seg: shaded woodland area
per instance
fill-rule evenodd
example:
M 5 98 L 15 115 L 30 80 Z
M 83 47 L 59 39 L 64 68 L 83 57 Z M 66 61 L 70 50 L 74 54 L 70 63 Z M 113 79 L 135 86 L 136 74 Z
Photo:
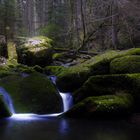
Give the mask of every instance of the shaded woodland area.
M 140 43 L 140 4 L 139 0 L 0 0 L 0 34 L 6 36 L 6 40 L 9 39 L 14 39 L 18 37 L 27 37 L 32 36 L 43 35 L 53 39 L 55 48 L 56 47 L 72 48 L 77 50 L 89 50 L 100 51 L 108 49 L 125 49 L 135 47 L 139 47 Z
M 0 115 L 2 118 L 21 113 L 33 113 L 37 115 L 51 114 L 52 115 L 63 115 L 60 117 L 85 118 L 96 118 L 100 117 L 115 118 L 124 117 L 140 112 L 140 53 L 140 0 L 0 0 L 0 107 L 4 110 Z M 12 107 L 6 104 L 4 98 L 7 94 L 11 96 L 10 101 Z

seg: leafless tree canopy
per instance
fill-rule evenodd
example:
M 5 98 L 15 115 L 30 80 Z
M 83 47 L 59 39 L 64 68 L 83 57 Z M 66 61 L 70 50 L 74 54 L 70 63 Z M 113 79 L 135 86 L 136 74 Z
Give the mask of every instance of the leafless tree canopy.
M 138 47 L 140 42 L 139 43 L 140 33 L 140 0 L 9 0 L 0 0 L 0 32 L 8 38 L 12 38 L 18 36 L 28 36 L 43 35 L 47 36 L 51 38 L 55 41 L 56 46 L 63 47 L 70 47 L 80 51 L 82 49 L 87 50 L 93 48 L 106 49 L 110 48 L 119 49 L 123 49 L 133 47 Z

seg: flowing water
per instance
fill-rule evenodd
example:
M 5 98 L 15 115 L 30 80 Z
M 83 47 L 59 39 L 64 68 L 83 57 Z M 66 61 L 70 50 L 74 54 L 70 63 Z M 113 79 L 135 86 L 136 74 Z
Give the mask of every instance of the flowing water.
M 56 117 L 61 114 L 40 115 L 34 114 L 16 114 L 14 108 L 11 97 L 9 95 L 6 91 L 6 90 L 1 87 L 0 88 L 0 92 L 3 96 L 6 103 L 12 111 L 13 115 L 12 117 L 0 120 L 0 140 L 139 140 L 140 138 L 140 114 L 137 114 L 130 118 L 126 120 L 89 120 L 83 119 L 79 120 L 75 119 L 62 118 Z M 70 94 L 63 93 L 59 92 L 63 100 L 64 112 L 68 110 L 71 107 L 72 103 L 72 98 Z M 56 82 L 56 77 L 51 77 L 52 82 L 56 85 L 55 80 Z
M 66 112 L 67 111 L 72 107 L 73 103 L 73 99 L 71 94 L 69 93 L 63 93 L 58 90 L 61 97 L 63 101 L 63 112 Z M 56 76 L 51 76 L 50 78 L 54 85 L 56 85 L 56 79 L 57 79 Z M 56 87 L 57 87 L 58 86 L 56 86 Z
M 0 87 L 0 94 L 2 94 L 5 102 L 8 107 L 9 107 L 12 114 L 15 114 L 15 112 L 12 100 L 9 94 L 8 93 L 4 88 Z
M 139 140 L 140 138 L 140 119 L 138 120 L 133 118 L 132 120 L 110 120 L 106 121 L 96 120 L 81 120 L 69 119 L 54 117 L 48 117 L 44 118 L 40 118 L 30 119 L 28 118 L 27 120 L 23 119 L 24 120 L 8 119 L 0 120 L 0 140 Z M 136 117 L 140 118 L 140 114 Z
M 5 102 L 9 108 L 12 114 L 13 114 L 11 118 L 11 119 L 20 120 L 26 120 L 31 119 L 29 120 L 33 119 L 32 120 L 39 118 L 41 118 L 45 117 L 43 118 L 50 117 L 56 117 L 67 111 L 71 108 L 73 103 L 72 104 L 73 99 L 70 93 L 63 93 L 58 90 L 59 93 L 62 99 L 63 103 L 63 112 L 51 114 L 38 115 L 33 113 L 25 114 L 17 114 L 15 110 L 14 111 L 14 106 L 12 100 L 10 96 L 6 90 L 4 88 L 0 87 L 0 94 L 2 94 L 5 101 Z M 56 86 L 56 78 L 55 76 L 51 76 L 50 79 L 55 86 Z M 23 77 L 27 77 L 30 75 L 26 74 L 23 73 L 22 75 Z

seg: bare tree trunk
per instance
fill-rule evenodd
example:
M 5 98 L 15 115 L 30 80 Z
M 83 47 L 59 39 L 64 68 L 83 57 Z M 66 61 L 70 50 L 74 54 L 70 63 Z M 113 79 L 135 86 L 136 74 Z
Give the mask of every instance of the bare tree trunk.
M 112 7 L 111 5 L 112 9 L 111 7 L 112 13 L 112 44 L 115 50 L 116 48 L 117 50 L 118 45 L 118 41 L 117 30 L 117 22 L 118 18 L 117 11 L 118 13 L 117 8 L 117 0 L 113 0 L 112 3 Z
M 84 41 L 86 37 L 86 29 L 85 20 L 83 6 L 83 0 L 80 0 L 80 5 L 81 3 L 80 7 L 81 5 L 80 9 L 81 7 L 81 17 L 83 29 L 83 39 L 82 44 L 84 44 Z

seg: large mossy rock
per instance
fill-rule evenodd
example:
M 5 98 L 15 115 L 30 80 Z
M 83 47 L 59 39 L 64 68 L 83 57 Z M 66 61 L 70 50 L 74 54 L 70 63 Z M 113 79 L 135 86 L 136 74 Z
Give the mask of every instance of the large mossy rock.
M 38 71 L 41 72 L 43 71 L 42 68 L 38 67 L 40 66 L 29 67 L 25 65 L 17 64 L 18 63 L 14 64 L 10 62 L 6 62 L 8 63 L 4 65 L 0 65 L 0 78 L 2 78 L 10 75 L 21 74 L 21 75 L 25 74 L 29 74 L 33 73 L 37 71 L 38 73 Z
M 109 51 L 103 54 L 99 55 L 98 55 L 83 63 L 66 69 L 62 69 L 57 75 L 57 84 L 59 88 L 62 92 L 70 91 L 72 92 L 81 87 L 84 82 L 91 76 L 97 75 L 101 75 L 110 74 L 110 62 L 111 62 L 116 59 L 119 58 L 132 55 L 136 55 L 140 55 L 140 48 L 135 48 L 137 49 L 132 49 L 124 51 Z M 140 56 L 136 56 L 138 57 Z
M 52 40 L 46 37 L 44 37 L 40 36 L 42 37 L 37 37 L 29 38 L 23 45 L 19 46 L 17 46 L 18 62 L 30 66 L 38 65 L 43 67 L 50 64 L 52 60 L 52 48 L 51 44 Z
M 140 104 L 140 84 L 140 74 L 119 74 L 117 75 L 102 75 L 90 77 L 83 85 L 83 86 L 73 93 L 74 101 L 76 103 L 77 103 L 87 98 L 88 97 L 96 96 L 107 95 L 114 95 L 120 93 L 129 93 L 133 96 L 135 104 L 135 108 L 136 110 L 140 110 L 139 108 Z
M 120 94 L 118 95 L 108 95 L 95 97 L 91 97 L 87 98 L 84 100 L 75 105 L 74 107 L 64 114 L 65 116 L 77 118 L 88 117 L 92 118 L 97 117 L 97 118 L 99 117 L 103 118 L 105 117 L 109 118 L 114 117 L 123 117 L 131 113 L 133 105 L 133 97 L 129 94 Z
M 62 71 L 68 69 L 66 67 L 62 66 L 46 66 L 44 69 L 45 74 L 50 75 L 55 75 L 55 76 L 59 75 Z
M 127 56 L 126 56 L 114 59 L 111 63 L 110 65 L 110 69 L 111 73 L 121 74 L 126 73 L 140 73 L 140 55 L 129 55 Z
M 108 74 L 110 70 L 109 69 L 109 63 L 112 59 L 118 55 L 118 52 L 116 51 L 110 51 L 106 53 L 101 55 L 96 56 L 89 60 L 84 63 L 74 66 L 71 67 L 63 70 L 57 75 L 57 84 L 60 90 L 64 92 L 69 91 L 73 92 L 75 90 L 82 86 L 82 85 L 89 77 L 93 75 L 104 74 Z
M 0 118 L 10 117 L 11 115 L 11 113 L 8 107 L 4 101 L 3 98 L 3 97 L 0 93 Z
M 19 75 L 14 75 L 6 77 L 0 80 L 0 86 L 4 87 L 6 91 L 10 94 L 13 100 L 14 105 L 16 113 L 31 113 L 44 114 L 61 112 L 62 110 L 62 100 L 56 88 L 52 83 L 45 75 L 37 73 L 34 73 L 26 77 L 22 77 Z
M 119 91 L 120 92 L 121 90 L 121 92 L 127 89 L 127 86 L 132 89 L 132 87 L 130 85 L 132 84 L 130 80 L 129 82 L 127 75 L 99 75 L 97 76 L 93 76 L 88 79 L 78 90 L 73 93 L 74 101 L 75 103 L 79 102 L 88 97 L 94 96 L 109 95 L 114 94 Z
M 57 76 L 57 85 L 60 91 L 65 92 L 71 92 L 80 87 L 86 80 L 89 76 L 89 69 L 86 67 L 82 67 L 78 66 L 80 67 L 72 67 L 65 69 L 62 70 Z

